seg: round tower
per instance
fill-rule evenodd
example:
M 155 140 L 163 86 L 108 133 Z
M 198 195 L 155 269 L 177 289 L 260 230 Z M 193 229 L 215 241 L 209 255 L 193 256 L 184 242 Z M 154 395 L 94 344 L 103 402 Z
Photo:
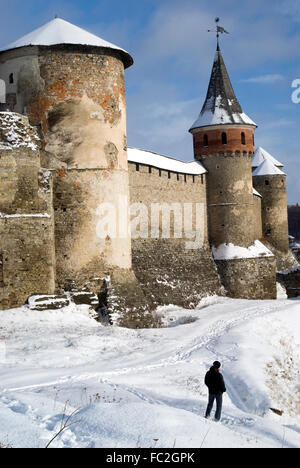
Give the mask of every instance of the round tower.
M 225 243 L 248 247 L 253 244 L 254 238 L 252 219 L 253 215 L 253 194 L 251 161 L 254 150 L 254 132 L 257 126 L 243 111 L 234 93 L 219 46 L 215 58 L 206 99 L 199 117 L 190 130 L 193 135 L 195 159 L 200 160 L 208 172 L 208 198 L 210 241 L 216 247 Z
M 254 152 L 254 133 L 257 126 L 243 111 L 235 95 L 220 49 L 218 44 L 207 94 L 202 110 L 198 118 L 190 130 L 193 136 L 195 158 L 201 162 L 207 171 L 207 190 L 209 229 L 209 237 L 215 261 L 223 284 L 229 296 L 251 299 L 267 299 L 276 297 L 276 269 L 274 255 L 260 242 L 255 237 L 259 231 L 259 226 L 256 226 L 251 163 Z
M 263 237 L 280 252 L 284 254 L 289 254 L 288 225 L 287 199 L 286 190 L 286 176 L 284 172 L 274 165 L 270 159 L 265 159 L 253 173 L 253 183 L 255 188 L 262 196 L 262 213 Z
M 126 132 L 126 113 L 124 69 L 133 64 L 131 56 L 124 50 L 59 18 L 55 18 L 47 24 L 5 47 L 0 53 L 0 77 L 6 81 L 6 106 L 12 111 L 27 115 L 31 124 L 38 127 L 42 142 L 41 159 L 42 166 L 51 170 L 53 178 L 53 198 L 55 222 L 56 276 L 58 288 L 63 287 L 72 282 L 81 287 L 92 278 L 100 277 L 113 268 L 131 269 L 131 245 L 126 219 L 122 220 L 119 212 L 124 212 L 129 195 Z M 111 229 L 104 237 L 100 225 L 103 217 L 103 208 L 108 205 Z

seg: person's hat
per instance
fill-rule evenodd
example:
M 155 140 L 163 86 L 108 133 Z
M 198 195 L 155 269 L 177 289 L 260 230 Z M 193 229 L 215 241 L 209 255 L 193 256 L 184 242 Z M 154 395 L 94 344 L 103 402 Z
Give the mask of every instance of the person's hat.
M 215 361 L 213 364 L 213 366 L 217 369 L 219 369 L 221 367 L 221 363 L 219 361 Z

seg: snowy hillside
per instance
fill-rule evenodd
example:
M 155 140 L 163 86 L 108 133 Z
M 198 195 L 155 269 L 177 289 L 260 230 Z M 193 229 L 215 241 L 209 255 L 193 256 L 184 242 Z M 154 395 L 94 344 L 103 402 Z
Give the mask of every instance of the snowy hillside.
M 132 330 L 102 326 L 89 316 L 87 306 L 70 306 L 60 310 L 40 312 L 32 311 L 25 307 L 0 313 L 0 443 L 16 447 L 44 447 L 60 429 L 63 412 L 67 416 L 78 410 L 69 421 L 72 425 L 53 441 L 50 447 L 161 447 L 165 448 L 210 447 L 300 447 L 300 300 L 254 301 L 234 300 L 214 297 L 202 301 L 196 310 L 188 311 L 169 306 L 157 310 L 165 327 L 151 330 Z M 207 390 L 203 382 L 206 371 L 216 358 L 222 362 L 222 370 L 227 386 L 221 423 L 203 418 L 207 402 Z M 270 408 L 283 412 L 282 417 L 272 412 Z

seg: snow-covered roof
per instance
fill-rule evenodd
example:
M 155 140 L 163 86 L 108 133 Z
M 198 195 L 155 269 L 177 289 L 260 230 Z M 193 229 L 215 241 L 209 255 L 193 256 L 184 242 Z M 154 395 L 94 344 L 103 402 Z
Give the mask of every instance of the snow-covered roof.
M 146 165 L 173 172 L 192 175 L 198 175 L 205 174 L 207 171 L 200 162 L 195 161 L 189 162 L 185 162 L 169 157 L 148 151 L 138 149 L 134 148 L 127 148 L 128 160 L 130 162 L 137 163 Z
M 198 118 L 194 123 L 190 130 L 194 130 L 194 129 L 207 126 L 233 124 L 250 125 L 257 126 L 255 122 L 248 117 L 244 112 L 240 113 L 229 113 L 225 107 L 224 108 L 222 97 L 218 96 L 215 101 L 214 105 L 211 109 L 207 108 L 202 111 L 201 112 Z
M 236 97 L 221 53 L 218 47 L 214 62 L 207 94 L 203 107 L 199 116 L 195 123 L 191 127 L 190 132 L 201 127 L 216 125 L 225 125 L 232 124 L 257 126 L 255 122 L 244 113 Z
M 256 150 L 254 155 L 252 159 L 252 167 L 255 168 L 259 167 L 265 160 L 269 160 L 270 161 L 277 167 L 281 168 L 284 166 L 281 162 L 277 160 L 269 153 L 263 148 L 259 146 Z
M 277 175 L 284 175 L 286 174 L 282 171 L 272 163 L 273 162 L 267 159 L 262 162 L 262 163 L 253 173 L 253 177 L 258 176 Z
M 125 66 L 130 66 L 134 61 L 128 52 L 113 44 L 83 29 L 60 18 L 55 18 L 37 29 L 0 49 L 0 52 L 31 45 L 42 46 L 47 46 L 63 44 L 69 44 L 84 45 L 96 47 L 106 48 L 119 51 L 124 59 Z

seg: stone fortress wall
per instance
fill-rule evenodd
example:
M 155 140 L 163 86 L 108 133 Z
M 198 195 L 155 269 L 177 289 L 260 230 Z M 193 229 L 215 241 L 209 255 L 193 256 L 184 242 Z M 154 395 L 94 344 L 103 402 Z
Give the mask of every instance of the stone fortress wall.
M 154 306 L 161 305 L 174 304 L 186 307 L 195 307 L 203 296 L 218 294 L 222 294 L 222 287 L 212 257 L 208 237 L 206 186 L 206 174 L 194 175 L 173 172 L 144 164 L 129 162 L 130 203 L 141 204 L 148 209 L 148 220 L 144 238 L 132 239 L 133 269 L 149 302 Z M 163 207 L 166 203 L 171 211 L 166 210 L 166 216 L 170 221 L 170 238 L 163 238 L 163 216 L 153 216 L 153 207 L 151 216 L 151 209 L 154 205 Z M 185 221 L 184 214 L 186 205 L 192 205 L 193 216 L 191 220 L 191 225 L 188 229 L 184 229 Z M 182 228 L 181 233 L 174 233 L 174 218 L 176 210 L 182 220 Z M 195 235 L 196 229 L 201 244 L 197 246 L 190 245 L 191 241 L 196 241 Z M 196 214 L 197 204 L 200 216 L 200 225 L 196 226 Z M 150 232 L 154 232 L 153 238 Z
M 40 293 L 45 294 L 53 294 L 55 289 L 54 223 L 52 193 L 52 181 L 49 171 L 41 170 L 38 143 L 38 138 L 33 128 L 29 126 L 27 118 L 9 113 L 0 113 L 1 140 L 0 145 L 0 308 L 4 309 L 19 306 L 25 303 L 29 296 Z

